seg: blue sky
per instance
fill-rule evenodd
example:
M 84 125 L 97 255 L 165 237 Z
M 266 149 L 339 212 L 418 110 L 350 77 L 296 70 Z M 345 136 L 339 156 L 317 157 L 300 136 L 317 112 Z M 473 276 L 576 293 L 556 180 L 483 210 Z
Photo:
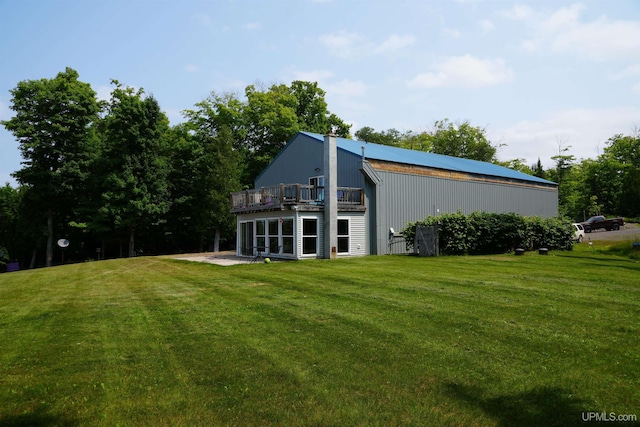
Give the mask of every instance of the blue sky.
M 101 99 L 109 98 L 111 78 L 153 94 L 174 125 L 182 120 L 181 111 L 204 99 L 211 91 L 242 93 L 247 85 L 289 84 L 294 80 L 317 81 L 326 92 L 329 110 L 353 125 L 352 133 L 362 127 L 419 131 L 430 130 L 435 120 L 470 121 L 472 125 L 484 127 L 492 143 L 499 146 L 499 160 L 522 158 L 529 164 L 540 158 L 547 168 L 561 145 L 577 158 L 596 158 L 608 138 L 618 133 L 629 134 L 640 126 L 640 3 L 636 0 L 585 1 L 407 0 L 219 0 L 215 1 L 139 0 L 0 0 L 0 120 L 11 118 L 9 90 L 22 80 L 52 78 L 67 66 L 78 70 L 81 80 L 90 83 Z M 18 146 L 12 135 L 0 126 L 0 183 L 16 183 L 9 175 L 21 167 Z

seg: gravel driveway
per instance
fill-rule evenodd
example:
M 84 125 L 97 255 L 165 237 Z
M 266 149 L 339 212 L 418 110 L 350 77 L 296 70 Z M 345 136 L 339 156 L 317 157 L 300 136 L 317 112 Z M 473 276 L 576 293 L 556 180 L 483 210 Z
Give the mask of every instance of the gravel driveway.
M 612 241 L 619 240 L 640 241 L 640 225 L 636 224 L 627 224 L 616 231 L 597 230 L 590 233 L 585 233 L 585 241 L 589 241 L 590 238 L 592 241 L 599 240 L 608 240 Z

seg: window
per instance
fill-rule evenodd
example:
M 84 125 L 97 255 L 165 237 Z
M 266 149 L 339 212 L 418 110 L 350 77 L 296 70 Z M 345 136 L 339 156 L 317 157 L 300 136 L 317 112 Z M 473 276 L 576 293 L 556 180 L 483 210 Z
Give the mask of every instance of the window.
M 313 177 L 309 178 L 309 184 L 316 187 L 324 187 L 324 176 L 315 176 L 317 177 Z
M 317 254 L 317 219 L 308 219 L 304 218 L 303 221 L 303 249 L 303 254 Z
M 256 243 L 257 251 L 264 252 L 266 248 L 265 235 L 265 220 L 257 220 L 256 223 Z
M 337 233 L 338 247 L 337 249 L 338 253 L 349 253 L 350 249 L 349 240 L 350 242 L 349 233 L 349 219 L 338 219 L 337 229 Z
M 286 218 L 282 220 L 282 224 L 281 228 L 282 236 L 282 254 L 294 254 L 294 236 L 293 218 Z
M 269 219 L 268 222 L 269 246 L 268 252 L 275 254 L 279 253 L 279 239 L 278 235 L 279 235 L 278 231 L 279 219 Z

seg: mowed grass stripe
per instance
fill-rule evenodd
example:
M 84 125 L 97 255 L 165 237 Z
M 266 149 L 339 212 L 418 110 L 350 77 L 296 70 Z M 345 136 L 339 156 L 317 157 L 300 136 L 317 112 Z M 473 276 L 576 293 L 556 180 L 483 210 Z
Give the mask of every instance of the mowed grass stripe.
M 157 258 L 144 258 L 74 265 L 0 276 L 0 340 L 14 344 L 0 349 L 0 420 L 6 424 L 47 420 L 94 425 L 426 425 L 579 425 L 581 411 L 597 410 L 631 414 L 640 401 L 637 388 L 640 347 L 638 340 L 638 264 L 627 259 L 578 252 L 545 256 L 441 257 L 433 260 L 408 257 L 373 257 L 334 261 L 313 261 L 223 267 Z

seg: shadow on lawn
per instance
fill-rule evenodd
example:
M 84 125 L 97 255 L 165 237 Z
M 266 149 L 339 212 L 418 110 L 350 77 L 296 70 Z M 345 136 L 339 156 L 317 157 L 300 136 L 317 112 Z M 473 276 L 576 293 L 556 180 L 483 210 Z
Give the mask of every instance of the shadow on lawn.
M 77 421 L 54 415 L 38 411 L 17 415 L 0 416 L 0 427 L 25 427 L 29 426 L 38 427 L 56 426 L 67 427 L 74 427 L 79 425 Z
M 479 407 L 489 416 L 497 420 L 498 426 L 505 427 L 516 426 L 520 427 L 535 426 L 584 426 L 582 419 L 582 414 L 593 410 L 593 406 L 589 407 L 588 402 L 572 397 L 568 391 L 555 388 L 537 388 L 524 393 L 488 398 L 484 397 L 485 393 L 480 389 L 457 384 L 446 384 L 447 395 Z

